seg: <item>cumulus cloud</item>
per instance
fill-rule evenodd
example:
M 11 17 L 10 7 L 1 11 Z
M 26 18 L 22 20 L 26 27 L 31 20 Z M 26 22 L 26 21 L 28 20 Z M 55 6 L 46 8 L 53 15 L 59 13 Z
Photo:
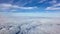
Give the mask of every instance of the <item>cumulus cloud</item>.
M 46 18 L 38 18 L 38 17 L 28 17 L 28 18 L 27 17 L 13 17 L 13 18 L 8 17 L 8 20 L 5 20 L 7 23 L 4 22 L 0 23 L 0 34 L 46 34 L 47 33 L 48 34 L 49 33 L 49 34 L 60 34 L 60 26 L 55 24 L 60 24 L 60 21 L 59 21 L 60 19 L 57 19 L 57 18 L 49 18 L 49 17 L 46 17 Z M 7 16 L 6 19 L 7 19 Z M 6 21 L 9 21 L 9 22 Z M 3 16 L 3 15 L 2 15 Z M 1 17 L 1 16 L 0 17 Z M 5 17 L 4 17 L 5 18 Z M 2 20 L 2 19 L 1 19 Z
M 59 2 L 58 4 L 54 4 L 54 5 L 46 8 L 45 10 L 60 10 L 60 6 L 59 8 L 60 4 Z
M 60 20 L 59 22 L 60 19 L 56 17 L 57 18 L 53 17 L 52 18 L 48 17 L 44 17 L 34 16 L 16 16 L 17 15 L 23 15 L 21 14 L 15 14 L 12 16 L 8 16 L 7 14 L 7 16 L 3 13 L 1 14 L 0 12 L 0 34 L 35 34 L 33 33 L 38 34 L 43 34 L 47 33 L 51 34 L 49 33 L 54 34 L 58 34 L 59 33 L 60 34 L 60 26 L 59 28 Z M 38 16 L 38 13 L 34 14 L 36 15 L 37 14 Z M 30 14 L 33 15 L 33 14 L 34 13 Z M 55 13 L 54 15 L 56 16 Z M 57 24 L 59 25 L 54 25 Z M 10 15 L 12 15 L 11 13 Z M 48 15 L 47 13 L 46 15 Z M 52 13 L 51 15 L 53 15 Z M 4 15 L 3 16 L 3 14 L 4 14 Z M 25 15 L 25 14 L 24 13 L 24 15 Z M 27 15 L 28 15 L 28 14 L 27 13 Z M 42 14 L 41 13 L 41 15 L 42 15 Z M 44 15 L 43 14 L 43 16 L 44 16 Z M 49 14 L 49 16 L 50 16 L 50 15 Z M 15 16 L 14 16 L 14 15 L 15 15 Z

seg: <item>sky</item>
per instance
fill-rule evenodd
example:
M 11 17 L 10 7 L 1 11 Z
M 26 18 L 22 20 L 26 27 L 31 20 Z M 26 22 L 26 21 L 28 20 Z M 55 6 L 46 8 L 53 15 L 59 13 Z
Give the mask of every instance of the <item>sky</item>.
M 12 12 L 12 13 L 27 13 L 28 15 L 30 15 L 29 13 L 33 13 L 34 14 L 34 13 L 37 14 L 38 13 L 40 15 L 40 14 L 44 16 L 46 16 L 48 14 L 53 16 L 52 14 L 54 14 L 54 15 L 59 15 L 60 16 L 59 13 L 60 13 L 60 0 L 0 0 L 0 12 L 8 12 L 8 13 L 11 13 Z M 43 15 L 43 14 L 46 14 L 46 15 Z M 31 15 L 32 15 L 32 14 Z

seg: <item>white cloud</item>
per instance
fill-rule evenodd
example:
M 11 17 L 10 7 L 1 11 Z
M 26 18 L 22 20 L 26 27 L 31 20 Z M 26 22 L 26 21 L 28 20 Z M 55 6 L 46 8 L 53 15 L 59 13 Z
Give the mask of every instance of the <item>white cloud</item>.
M 60 6 L 59 8 L 60 4 L 59 2 L 58 4 L 54 4 L 54 5 L 46 8 L 45 10 L 60 10 Z
M 57 0 L 53 0 L 47 3 L 53 4 L 53 5 L 57 3 Z
M 0 9 L 2 10 L 6 10 L 10 9 L 12 5 L 8 4 L 0 4 Z
M 37 3 L 42 3 L 46 1 L 47 0 L 41 0 Z
M 38 7 L 36 7 L 19 7 L 22 9 L 34 9 Z
M 0 4 L 0 8 L 14 8 L 25 9 L 33 9 L 38 7 L 21 7 L 17 5 L 7 4 Z
M 4 11 L 18 11 L 15 9 L 28 9 L 26 10 L 30 9 L 29 10 L 38 8 L 36 7 L 21 7 L 17 5 L 7 4 L 0 4 L 0 12 L 1 10 Z

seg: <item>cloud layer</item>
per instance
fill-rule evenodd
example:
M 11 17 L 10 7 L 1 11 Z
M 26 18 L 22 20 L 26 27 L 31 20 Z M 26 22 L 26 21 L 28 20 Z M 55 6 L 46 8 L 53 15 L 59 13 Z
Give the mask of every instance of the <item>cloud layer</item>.
M 14 16 L 15 17 L 11 16 L 9 17 L 8 15 L 7 17 L 3 15 L 0 15 L 0 34 L 23 34 L 21 33 L 26 34 L 47 34 L 45 33 L 49 34 L 47 33 L 52 34 L 60 34 L 60 20 L 59 22 L 60 18 L 56 18 L 44 17 L 25 17 L 27 16 L 23 17 L 23 16 L 18 17 Z

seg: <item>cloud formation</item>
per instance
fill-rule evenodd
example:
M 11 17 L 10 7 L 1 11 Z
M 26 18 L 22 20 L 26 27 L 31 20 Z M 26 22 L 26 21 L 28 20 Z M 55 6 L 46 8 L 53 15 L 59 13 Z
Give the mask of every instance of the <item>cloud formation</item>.
M 46 1 L 47 0 L 41 0 L 37 3 L 42 3 Z
M 53 0 L 49 2 L 47 2 L 53 5 L 57 3 L 57 0 Z
M 11 11 L 18 11 L 14 9 L 27 9 L 31 10 L 32 9 L 36 9 L 38 7 L 21 7 L 17 5 L 7 4 L 0 4 L 0 10 L 4 11 L 8 11 L 6 10 Z
M 52 6 L 46 8 L 45 10 L 60 10 L 60 3 L 56 3 L 58 4 L 55 4 Z
M 12 17 L 11 15 L 10 17 L 7 16 L 7 17 L 2 17 L 3 19 L 1 19 L 1 16 L 0 17 L 1 20 L 0 20 L 0 34 L 22 34 L 23 33 L 23 34 L 46 34 L 47 33 L 48 34 L 49 33 L 49 34 L 60 34 L 60 21 L 59 21 L 60 19 L 59 18 L 50 18 L 50 17 L 45 17 L 43 18 L 43 17 L 23 17 L 23 16 L 20 16 L 20 17 Z M 2 16 L 4 16 L 3 14 Z M 4 20 L 4 22 L 2 20 Z M 12 17 L 12 18 L 11 17 Z

